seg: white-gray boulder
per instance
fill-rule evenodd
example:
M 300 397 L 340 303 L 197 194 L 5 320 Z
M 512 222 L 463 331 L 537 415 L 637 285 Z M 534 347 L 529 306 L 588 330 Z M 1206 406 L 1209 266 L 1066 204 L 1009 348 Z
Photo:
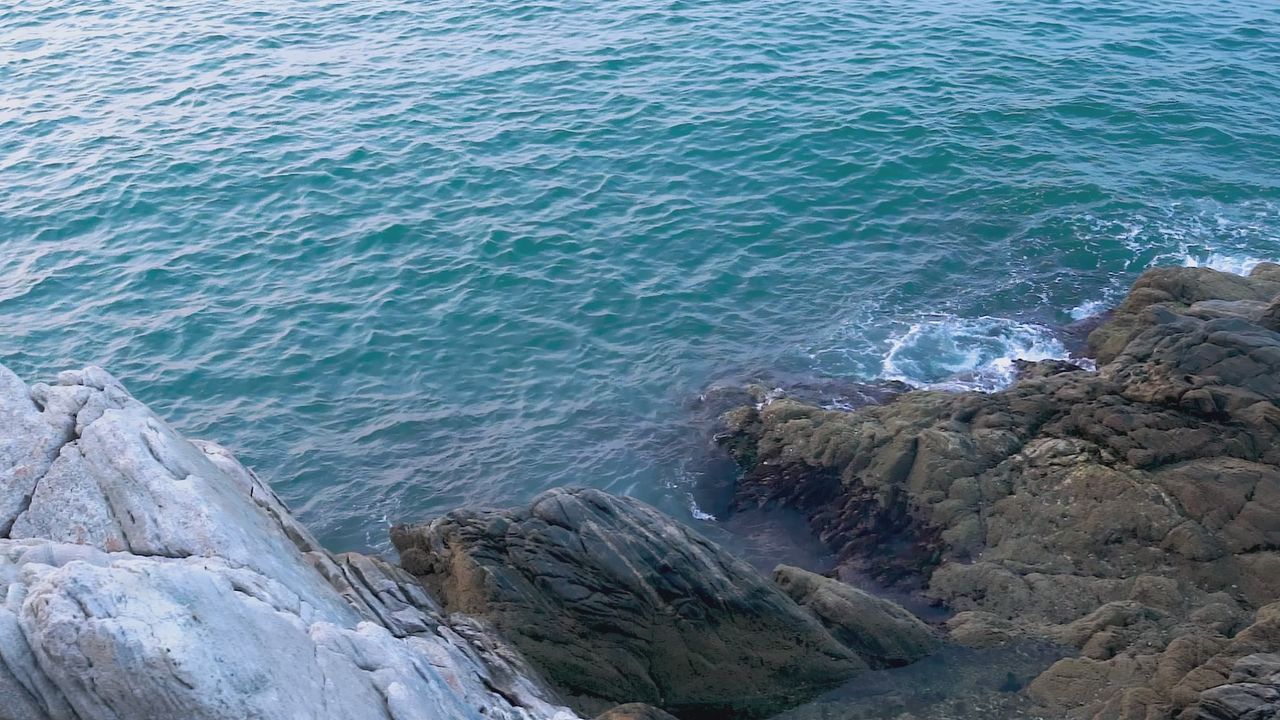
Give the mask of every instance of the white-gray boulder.
M 63 373 L 56 384 L 28 386 L 0 365 L 0 720 L 338 719 L 440 719 L 573 720 L 510 648 L 477 620 L 445 617 L 412 577 L 376 557 L 328 554 L 290 514 L 270 489 L 222 447 L 184 439 L 100 368 Z

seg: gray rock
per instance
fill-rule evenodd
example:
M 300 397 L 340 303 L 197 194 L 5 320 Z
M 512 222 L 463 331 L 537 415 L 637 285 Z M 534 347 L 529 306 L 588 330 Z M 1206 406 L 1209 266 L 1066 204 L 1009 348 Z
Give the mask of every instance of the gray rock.
M 1186 311 L 1187 315 L 1204 319 L 1210 319 L 1230 317 L 1240 318 L 1254 322 L 1261 321 L 1268 308 L 1268 303 L 1254 300 L 1204 300 L 1191 304 Z
M 1247 277 L 1205 268 L 1170 267 L 1150 269 L 1136 281 L 1129 294 L 1106 323 L 1090 334 L 1089 343 L 1101 364 L 1111 362 L 1139 332 L 1151 325 L 1153 315 L 1148 311 L 1154 307 L 1183 310 L 1207 301 L 1218 308 L 1230 307 L 1227 303 L 1245 302 L 1235 308 L 1249 307 L 1248 303 L 1268 303 L 1280 293 L 1280 273 L 1274 263 L 1262 263 Z
M 1260 326 L 1270 330 L 1280 332 L 1280 296 L 1271 301 L 1261 313 L 1257 321 Z
M 836 580 L 790 566 L 780 565 L 774 571 L 774 581 L 787 595 L 813 614 L 842 643 L 853 650 L 874 667 L 896 667 L 911 663 L 937 651 L 941 645 L 930 627 L 899 605 Z
M 1200 694 L 1199 704 L 1195 709 L 1194 720 L 1273 720 L 1280 717 L 1280 653 L 1259 653 L 1242 657 L 1235 664 L 1228 683 L 1206 690 Z
M 584 713 L 599 712 L 617 703 L 644 702 L 684 718 L 759 718 L 813 697 L 868 668 L 865 662 L 834 639 L 820 623 L 751 568 L 692 531 L 642 503 L 592 490 L 553 490 L 539 496 L 528 509 L 504 511 L 457 511 L 424 525 L 395 527 L 391 534 L 406 569 L 423 580 L 449 611 L 484 616 Z
M 112 376 L 96 368 L 61 375 L 57 384 L 27 387 L 0 367 L 0 630 L 0 714 L 15 720 L 192 718 L 225 720 L 244 718 L 504 718 L 511 720 L 575 717 L 555 703 L 516 654 L 480 626 L 446 619 L 413 578 L 374 557 L 329 555 L 291 516 L 267 486 L 219 446 L 185 440 L 124 390 Z

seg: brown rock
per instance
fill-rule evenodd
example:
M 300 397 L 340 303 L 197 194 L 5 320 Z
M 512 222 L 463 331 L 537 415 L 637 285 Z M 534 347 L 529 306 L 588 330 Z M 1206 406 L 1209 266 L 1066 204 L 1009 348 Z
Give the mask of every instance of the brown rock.
M 1069 644 L 1083 655 L 1058 662 L 1029 688 L 1053 717 L 1163 719 L 1189 712 L 1206 690 L 1227 683 L 1233 664 L 1245 655 L 1280 651 L 1280 638 L 1272 638 L 1272 603 L 1280 598 L 1280 334 L 1267 317 L 1280 317 L 1280 265 L 1264 264 L 1248 278 L 1200 268 L 1157 269 L 1142 275 L 1125 301 L 1089 338 L 1102 366 L 1092 373 L 1056 365 L 1024 367 L 1013 387 L 994 393 L 909 392 L 882 406 L 841 413 L 783 400 L 727 416 L 729 447 L 745 470 L 737 490 L 738 506 L 782 503 L 806 512 L 816 533 L 833 547 L 842 564 L 886 582 L 915 587 L 960 612 L 947 626 L 952 641 L 981 648 L 1028 636 Z M 1237 687 L 1211 702 L 1222 704 L 1254 689 Z

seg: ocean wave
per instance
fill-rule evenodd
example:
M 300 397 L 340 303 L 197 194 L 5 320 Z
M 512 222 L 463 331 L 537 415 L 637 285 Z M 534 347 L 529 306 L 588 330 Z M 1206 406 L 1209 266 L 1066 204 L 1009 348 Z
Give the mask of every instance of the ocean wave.
M 1225 272 L 1246 275 L 1267 258 L 1266 250 L 1280 250 L 1280 235 L 1275 231 L 1280 217 L 1280 206 L 1267 202 L 1230 206 L 1207 202 L 1195 203 L 1174 203 L 1131 220 L 1119 241 L 1139 263 L 1136 269 L 1173 265 L 1189 267 L 1206 267 Z
M 1202 255 L 1183 254 L 1182 265 L 1186 267 L 1205 267 L 1220 271 L 1241 275 L 1249 275 L 1256 266 L 1266 260 L 1247 255 L 1210 252 Z
M 946 315 L 920 320 L 892 337 L 882 363 L 884 379 L 902 381 L 914 386 L 932 389 L 995 391 L 1008 386 L 1017 378 L 1016 360 L 1070 359 L 1070 353 L 1051 329 L 1042 325 L 989 316 L 964 318 Z

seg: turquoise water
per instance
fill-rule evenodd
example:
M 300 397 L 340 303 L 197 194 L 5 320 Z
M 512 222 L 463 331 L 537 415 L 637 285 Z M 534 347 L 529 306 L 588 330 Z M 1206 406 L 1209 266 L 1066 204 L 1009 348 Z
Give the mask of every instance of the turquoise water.
M 738 0 L 267 2 L 55 0 L 11 3 L 0 10 L 0 360 L 31 380 L 86 362 L 106 366 L 186 433 L 223 442 L 264 475 L 329 545 L 341 549 L 383 545 L 387 521 L 424 518 L 464 503 L 514 503 L 555 484 L 586 484 L 640 496 L 688 519 L 692 402 L 705 387 L 764 371 L 994 388 L 1011 356 L 1065 353 L 1052 328 L 1106 304 L 1151 263 L 1198 263 L 1240 269 L 1257 258 L 1280 257 L 1280 6 L 1273 2 L 955 2 Z

